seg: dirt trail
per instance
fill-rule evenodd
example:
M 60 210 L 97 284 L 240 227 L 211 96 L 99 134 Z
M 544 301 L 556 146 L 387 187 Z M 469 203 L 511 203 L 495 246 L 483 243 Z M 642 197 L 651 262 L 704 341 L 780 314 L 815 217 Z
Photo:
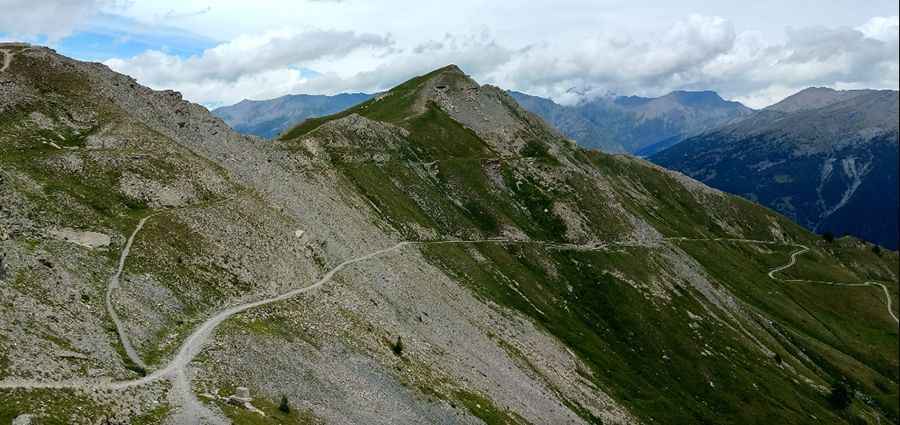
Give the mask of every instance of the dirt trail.
M 106 308 L 108 314 L 116 326 L 117 334 L 126 354 L 131 362 L 142 369 L 146 369 L 147 365 L 143 362 L 139 355 L 130 342 L 125 326 L 121 321 L 115 310 L 112 300 L 112 295 L 114 291 L 120 287 L 120 280 L 127 257 L 135 238 L 138 233 L 149 219 L 157 215 L 159 213 L 149 215 L 141 219 L 127 240 L 119 257 L 117 269 L 110 279 L 108 283 L 105 300 Z
M 823 281 L 800 279 L 781 279 L 774 276 L 777 273 L 782 271 L 796 264 L 796 257 L 809 251 L 808 247 L 801 245 L 795 245 L 801 248 L 792 253 L 789 262 L 784 265 L 771 270 L 768 274 L 770 278 L 784 282 L 790 282 L 816 284 L 832 286 L 849 287 L 877 287 L 881 288 L 885 295 L 886 299 L 886 304 L 888 312 L 895 322 L 900 324 L 900 320 L 897 315 L 893 312 L 892 305 L 892 299 L 888 288 L 882 283 L 874 281 L 867 281 L 860 283 L 848 283 L 827 281 Z
M 214 423 L 218 420 L 217 416 L 197 400 L 192 390 L 187 368 L 219 325 L 232 316 L 250 309 L 286 300 L 303 293 L 315 290 L 330 281 L 340 271 L 353 264 L 394 252 L 411 245 L 493 243 L 533 243 L 559 249 L 602 249 L 603 245 L 581 246 L 577 245 L 505 239 L 486 239 L 480 240 L 404 241 L 380 250 L 344 261 L 331 269 L 313 284 L 291 290 L 280 295 L 234 306 L 218 312 L 201 324 L 185 339 L 176 355 L 163 367 L 137 379 L 125 381 L 93 381 L 78 379 L 56 382 L 40 382 L 16 379 L 0 382 L 0 389 L 63 389 L 70 388 L 120 389 L 145 385 L 165 379 L 171 380 L 174 386 L 170 394 L 170 403 L 177 407 L 175 416 L 179 423 Z M 722 241 L 793 246 L 801 248 L 792 253 L 788 262 L 769 271 L 768 275 L 771 279 L 783 282 L 803 282 L 852 287 L 863 286 L 881 287 L 887 297 L 888 311 L 896 322 L 898 318 L 891 309 L 890 295 L 886 287 L 878 282 L 850 283 L 828 282 L 777 278 L 775 274 L 794 266 L 798 256 L 809 251 L 806 246 L 782 242 L 745 239 L 718 238 L 702 239 L 677 237 L 665 239 L 672 241 Z M 141 220 L 123 249 L 116 274 L 111 278 L 107 299 L 108 307 L 112 313 L 109 294 L 116 288 L 133 239 L 152 215 Z M 115 318 L 123 346 L 130 347 L 125 330 Z M 137 359 L 136 364 L 143 364 L 135 352 L 133 360 Z
M 892 299 L 889 290 L 884 284 L 874 281 L 867 281 L 859 283 L 853 283 L 824 281 L 801 279 L 783 279 L 775 275 L 796 265 L 798 256 L 811 251 L 808 247 L 801 244 L 784 242 L 747 239 L 727 238 L 714 238 L 708 239 L 675 237 L 665 239 L 675 241 L 723 241 L 788 246 L 799 248 L 791 254 L 789 260 L 786 264 L 771 269 L 767 274 L 770 279 L 781 282 L 790 283 L 804 283 L 843 287 L 876 287 L 882 289 L 886 298 L 886 305 L 888 313 L 894 321 L 900 324 L 900 320 L 893 310 L 892 305 Z

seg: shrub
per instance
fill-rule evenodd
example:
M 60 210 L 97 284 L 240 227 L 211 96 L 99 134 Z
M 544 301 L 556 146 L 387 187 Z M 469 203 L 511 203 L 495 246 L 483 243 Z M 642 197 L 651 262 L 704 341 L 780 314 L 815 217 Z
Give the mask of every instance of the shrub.
M 838 410 L 844 410 L 849 407 L 852 402 L 852 393 L 845 383 L 840 382 L 833 385 L 828 400 L 832 407 Z
M 278 408 L 282 413 L 289 414 L 291 409 L 290 408 L 287 397 L 283 394 Z
M 881 247 L 878 245 L 873 245 L 871 249 L 874 254 L 880 257 L 882 253 Z
M 544 144 L 540 142 L 533 140 L 529 140 L 524 147 L 520 151 L 521 156 L 526 157 L 539 158 L 548 157 L 548 147 Z
M 835 238 L 833 233 L 829 232 L 826 232 L 822 234 L 822 237 L 826 242 L 831 243 L 833 242 Z
M 403 345 L 402 338 L 398 335 L 396 342 L 391 344 L 391 349 L 393 353 L 397 356 L 401 356 L 404 347 Z

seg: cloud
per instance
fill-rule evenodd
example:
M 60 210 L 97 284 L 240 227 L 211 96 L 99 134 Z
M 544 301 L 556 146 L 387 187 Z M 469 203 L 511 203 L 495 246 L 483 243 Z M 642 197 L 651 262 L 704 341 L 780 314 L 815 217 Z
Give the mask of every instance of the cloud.
M 658 96 L 677 89 L 711 89 L 755 107 L 763 107 L 807 86 L 898 88 L 898 41 L 896 16 L 872 18 L 857 27 L 813 27 L 786 29 L 783 40 L 775 41 L 756 31 L 737 32 L 731 22 L 721 17 L 690 15 L 650 34 L 595 30 L 575 43 L 560 38 L 535 44 L 518 45 L 499 41 L 486 29 L 466 34 L 448 34 L 400 45 L 389 36 L 347 31 L 268 32 L 260 35 L 239 37 L 186 58 L 159 51 L 149 51 L 127 59 L 115 59 L 105 62 L 114 69 L 136 76 L 140 82 L 159 88 L 172 88 L 182 91 L 187 98 L 209 105 L 233 103 L 245 98 L 263 99 L 291 93 L 335 93 L 343 91 L 378 91 L 453 62 L 481 82 L 552 98 L 562 103 L 573 103 L 610 93 Z
M 371 34 L 359 34 L 349 31 L 314 31 L 304 32 L 278 31 L 256 36 L 244 36 L 208 49 L 201 54 L 184 58 L 156 50 L 151 50 L 127 59 L 114 58 L 106 61 L 107 65 L 116 70 L 133 76 L 143 83 L 156 87 L 171 87 L 181 90 L 192 99 L 206 103 L 218 103 L 224 99 L 214 99 L 215 93 L 226 94 L 237 88 L 247 90 L 258 84 L 265 88 L 284 87 L 292 82 L 304 80 L 309 73 L 297 68 L 313 61 L 327 59 L 338 59 L 359 50 L 389 49 L 393 43 L 389 37 Z M 286 79 L 281 82 L 275 81 L 275 77 Z M 249 91 L 259 93 L 259 89 Z
M 868 38 L 876 39 L 884 41 L 896 41 L 900 35 L 900 18 L 897 16 L 891 16 L 889 17 L 874 17 L 864 24 L 858 27 L 857 30 L 864 34 Z
M 81 24 L 105 8 L 116 8 L 122 3 L 114 0 L 5 0 L 0 15 L 0 32 L 15 36 L 29 39 L 41 36 L 46 37 L 51 43 L 70 34 Z
M 614 91 L 631 94 L 642 91 L 656 91 L 665 87 L 680 87 L 696 79 L 705 65 L 733 49 L 736 36 L 732 25 L 722 18 L 693 15 L 676 23 L 667 30 L 641 40 L 625 33 L 600 34 L 582 41 L 580 45 L 574 48 L 551 44 L 530 49 L 494 73 L 492 77 L 502 85 L 556 97 L 569 98 L 574 91 L 588 96 Z
M 611 92 L 626 94 L 660 95 L 676 89 L 712 89 L 756 107 L 762 107 L 809 86 L 898 88 L 898 64 L 897 17 L 874 18 L 858 28 L 833 28 L 819 27 L 788 29 L 783 42 L 769 42 L 760 33 L 752 31 L 736 33 L 730 23 L 722 18 L 694 15 L 676 23 L 669 29 L 649 38 L 635 39 L 627 34 L 604 34 L 586 40 L 576 49 L 567 50 L 556 44 L 530 50 L 487 75 L 504 86 L 554 98 L 562 103 L 572 103 Z
M 900 58 L 896 30 L 892 36 L 883 31 L 885 21 L 897 23 L 897 17 L 887 18 L 874 18 L 861 28 L 831 28 L 819 27 L 788 30 L 786 42 L 771 44 L 764 43 L 758 34 L 747 34 L 732 51 L 708 65 L 700 82 L 718 87 L 735 98 L 757 107 L 773 103 L 791 93 L 810 86 L 830 86 L 836 88 L 864 88 L 868 87 L 897 89 Z
M 212 11 L 211 5 L 206 7 L 198 10 L 180 12 L 173 9 L 170 9 L 163 14 L 162 19 L 168 21 L 178 19 L 188 18 L 200 16 L 208 13 Z
M 150 51 L 128 59 L 111 59 L 104 62 L 113 69 L 133 76 L 141 82 L 157 88 L 174 88 L 184 93 L 187 98 L 208 105 L 233 103 L 246 98 L 263 99 L 291 93 L 335 93 L 348 90 L 373 92 L 389 88 L 416 75 L 422 74 L 449 63 L 457 63 L 469 72 L 481 74 L 486 73 L 509 61 L 515 52 L 499 45 L 484 33 L 468 36 L 447 35 L 440 41 L 426 42 L 408 49 L 397 49 L 389 36 L 332 31 L 314 31 L 301 33 L 270 33 L 258 36 L 242 37 L 206 50 L 201 54 L 184 59 L 158 51 Z M 357 61 L 350 58 L 357 53 L 370 54 L 375 67 L 356 72 Z M 324 64 L 340 70 L 320 72 L 309 64 Z

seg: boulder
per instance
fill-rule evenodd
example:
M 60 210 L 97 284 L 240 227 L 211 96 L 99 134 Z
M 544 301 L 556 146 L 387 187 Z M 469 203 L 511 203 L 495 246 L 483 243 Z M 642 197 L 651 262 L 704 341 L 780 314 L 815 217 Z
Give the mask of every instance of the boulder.
M 91 249 L 101 247 L 105 247 L 109 245 L 111 240 L 109 236 L 101 233 L 86 231 L 79 231 L 68 228 L 59 228 L 50 230 L 50 235 L 54 238 L 86 247 Z
M 28 425 L 32 424 L 33 415 L 29 414 L 23 414 L 18 416 L 12 420 L 11 425 Z

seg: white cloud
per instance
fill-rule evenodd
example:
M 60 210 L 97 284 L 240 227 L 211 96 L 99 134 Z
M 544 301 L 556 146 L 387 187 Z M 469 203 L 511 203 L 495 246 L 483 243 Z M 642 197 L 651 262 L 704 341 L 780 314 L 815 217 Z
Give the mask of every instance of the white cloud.
M 656 91 L 668 87 L 680 87 L 696 79 L 703 66 L 732 49 L 736 37 L 732 25 L 722 18 L 694 15 L 677 22 L 667 30 L 642 39 L 628 34 L 602 34 L 586 39 L 578 46 L 569 47 L 551 44 L 529 49 L 495 72 L 492 77 L 503 85 L 552 96 L 571 96 L 572 89 L 589 95 L 616 91 L 628 94 L 643 91 Z
M 299 67 L 319 60 L 338 60 L 360 50 L 376 51 L 389 49 L 393 43 L 389 37 L 370 34 L 359 34 L 348 31 L 312 31 L 299 33 L 290 31 L 274 31 L 257 36 L 245 36 L 206 50 L 202 54 L 185 58 L 154 50 L 145 52 L 132 58 L 106 60 L 106 64 L 115 70 L 131 75 L 143 83 L 159 88 L 168 87 L 183 91 L 190 99 L 209 104 L 240 100 L 242 96 L 274 96 L 285 93 L 276 90 L 286 90 L 306 80 Z
M 900 35 L 900 18 L 897 16 L 892 16 L 888 17 L 874 17 L 864 24 L 856 28 L 869 38 L 885 41 L 896 41 Z
M 787 30 L 785 42 L 769 42 L 760 32 L 748 31 L 737 34 L 725 19 L 695 15 L 674 24 L 669 30 L 638 40 L 627 34 L 603 35 L 588 39 L 576 49 L 567 50 L 558 45 L 547 45 L 518 56 L 487 75 L 504 86 L 552 97 L 558 101 L 572 103 L 584 98 L 573 92 L 591 96 L 608 93 L 660 95 L 675 89 L 713 89 L 730 98 L 736 98 L 754 107 L 766 106 L 800 89 L 811 86 L 898 88 L 898 45 L 896 31 L 896 17 L 874 18 L 858 29 L 816 27 Z
M 892 38 L 880 33 L 858 29 L 817 27 L 787 30 L 787 40 L 782 43 L 766 44 L 750 34 L 743 42 L 738 42 L 735 49 L 708 66 L 706 83 L 718 87 L 726 93 L 750 105 L 758 107 L 773 103 L 791 93 L 810 86 L 828 86 L 836 88 L 863 87 L 898 89 L 898 65 L 900 58 L 896 33 Z M 883 20 L 897 20 L 893 18 L 875 18 L 869 23 Z
M 692 15 L 650 33 L 594 29 L 574 43 L 568 38 L 525 44 L 502 42 L 486 30 L 421 39 L 403 44 L 386 35 L 345 31 L 276 31 L 254 36 L 241 36 L 187 59 L 153 50 L 131 58 L 106 61 L 114 69 L 133 75 L 144 84 L 181 90 L 187 98 L 209 105 L 236 102 L 244 98 L 269 98 L 291 93 L 327 93 L 382 90 L 443 65 L 455 63 L 482 82 L 550 97 L 565 104 L 608 93 L 658 95 L 677 89 L 711 89 L 755 107 L 763 107 L 807 86 L 898 88 L 897 16 L 872 18 L 857 27 L 811 27 L 788 29 L 781 40 L 775 40 L 760 31 L 736 31 L 732 22 L 720 17 Z M 311 77 L 297 69 L 302 66 L 321 73 Z
M 112 0 L 4 0 L 0 12 L 0 33 L 6 33 L 15 37 L 20 37 L 28 39 L 40 36 L 44 36 L 52 42 L 68 35 L 80 25 L 105 8 L 118 8 L 119 1 Z

